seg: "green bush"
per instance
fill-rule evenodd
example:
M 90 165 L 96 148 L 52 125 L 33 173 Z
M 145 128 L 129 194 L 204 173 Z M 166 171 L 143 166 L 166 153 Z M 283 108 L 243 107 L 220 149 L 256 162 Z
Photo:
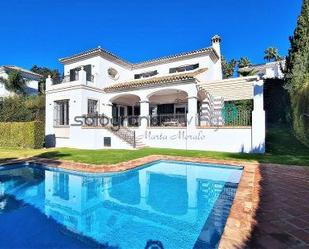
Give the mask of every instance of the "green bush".
M 303 143 L 307 145 L 309 148 L 309 76 L 307 76 L 306 83 L 304 83 L 304 87 L 296 92 L 295 93 L 295 94 L 291 96 L 292 116 L 293 126 L 296 137 Z
M 291 109 L 291 115 L 294 132 L 297 138 L 304 144 L 309 145 L 309 123 L 308 119 L 309 105 L 309 34 L 309 0 L 303 0 L 303 3 L 300 16 L 298 17 L 297 24 L 292 37 L 290 37 L 290 42 L 291 46 L 289 50 L 288 55 L 286 58 L 285 81 L 285 87 L 289 90 Z
M 44 143 L 44 138 L 45 134 L 44 129 L 44 123 L 39 121 L 35 121 L 31 122 L 0 122 L 0 147 L 11 147 L 34 148 L 42 148 Z
M 45 95 L 40 95 L 38 96 L 15 96 L 4 98 L 0 103 L 0 122 L 25 122 L 37 120 L 44 121 L 45 111 Z
M 287 90 L 284 87 L 284 79 L 271 78 L 273 79 L 264 79 L 264 108 L 266 115 L 266 120 L 267 124 L 273 124 L 288 123 L 289 119 L 289 99 Z

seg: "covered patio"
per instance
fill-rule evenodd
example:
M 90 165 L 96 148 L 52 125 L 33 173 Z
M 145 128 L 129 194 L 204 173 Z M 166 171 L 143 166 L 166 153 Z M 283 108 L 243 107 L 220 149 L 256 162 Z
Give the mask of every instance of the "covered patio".
M 118 125 L 130 127 L 140 127 L 143 120 L 147 120 L 147 127 L 187 127 L 187 119 L 189 108 L 189 104 L 188 93 L 185 91 L 177 88 L 173 89 L 169 88 L 170 89 L 163 89 L 154 91 L 147 95 L 143 102 L 138 95 L 131 93 L 118 94 L 110 99 L 110 104 L 112 108 L 112 114 L 113 122 Z M 194 116 L 198 114 L 200 104 L 200 100 L 197 98 L 193 98 L 192 104 L 195 111 Z

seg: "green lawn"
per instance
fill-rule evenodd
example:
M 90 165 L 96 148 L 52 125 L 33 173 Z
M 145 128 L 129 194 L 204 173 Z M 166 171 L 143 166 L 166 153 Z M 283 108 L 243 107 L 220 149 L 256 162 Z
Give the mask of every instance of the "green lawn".
M 288 128 L 275 126 L 268 129 L 266 143 L 267 153 L 263 155 L 253 154 L 230 153 L 216 152 L 194 151 L 167 149 L 148 148 L 137 150 L 85 150 L 65 148 L 57 149 L 42 149 L 38 150 L 30 149 L 0 148 L 0 162 L 9 159 L 24 157 L 37 156 L 47 158 L 68 160 L 76 162 L 95 164 L 111 164 L 139 158 L 144 156 L 156 154 L 195 157 L 207 157 L 217 159 L 223 159 L 242 160 L 255 161 L 267 163 L 274 163 L 294 165 L 302 165 L 309 166 L 309 149 L 296 140 L 295 138 Z

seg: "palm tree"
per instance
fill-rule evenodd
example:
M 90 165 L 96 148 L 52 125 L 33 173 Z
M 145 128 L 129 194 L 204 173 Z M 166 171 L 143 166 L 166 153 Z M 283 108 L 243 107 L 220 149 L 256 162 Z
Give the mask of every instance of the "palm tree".
M 251 66 L 251 63 L 248 57 L 241 57 L 238 62 L 238 68 L 242 68 Z
M 242 77 L 254 75 L 257 72 L 253 69 L 249 67 L 252 65 L 249 59 L 247 58 L 249 57 L 241 57 L 238 62 L 238 71 L 237 71 L 239 76 L 244 76 Z
M 12 71 L 8 73 L 8 78 L 6 79 L 2 77 L 0 77 L 0 83 L 4 84 L 6 90 L 13 92 L 17 94 L 25 94 L 26 82 L 24 78 L 21 75 L 19 71 Z
M 282 60 L 282 58 L 278 53 L 278 49 L 274 47 L 268 47 L 264 52 L 264 59 L 269 62 L 272 61 L 277 61 Z

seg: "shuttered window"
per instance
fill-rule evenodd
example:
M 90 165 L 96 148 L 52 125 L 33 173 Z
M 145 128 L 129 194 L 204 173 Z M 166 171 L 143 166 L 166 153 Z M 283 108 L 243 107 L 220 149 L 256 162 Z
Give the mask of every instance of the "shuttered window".
M 54 125 L 57 126 L 69 125 L 69 100 L 61 100 L 59 101 L 55 101 L 54 104 Z
M 92 67 L 89 63 L 89 65 L 85 65 L 84 67 L 84 71 L 86 71 L 86 80 L 88 81 L 92 81 Z
M 79 76 L 78 78 L 79 74 L 78 76 L 80 69 L 81 68 L 74 68 L 76 69 L 71 69 L 70 72 L 70 81 L 74 81 L 78 80 Z
M 88 114 L 97 114 L 98 112 L 98 102 L 97 100 L 89 99 L 88 100 Z

